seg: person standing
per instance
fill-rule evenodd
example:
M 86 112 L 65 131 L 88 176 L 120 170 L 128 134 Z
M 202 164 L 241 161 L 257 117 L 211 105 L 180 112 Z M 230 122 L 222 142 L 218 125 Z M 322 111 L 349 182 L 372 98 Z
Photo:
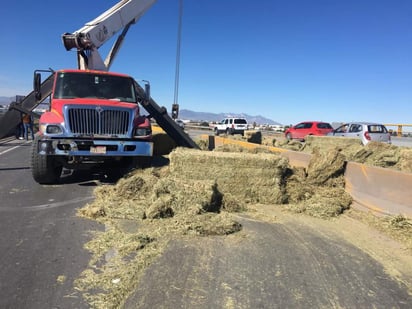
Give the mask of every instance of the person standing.
M 29 114 L 24 114 L 23 117 L 24 135 L 25 139 L 28 140 L 29 129 L 30 129 L 32 140 L 34 140 L 34 139 L 33 120 L 31 115 Z
M 24 139 L 24 132 L 23 117 L 23 113 L 20 112 L 19 118 L 19 122 L 17 126 L 16 125 L 15 134 L 16 139 L 20 139 L 20 140 Z

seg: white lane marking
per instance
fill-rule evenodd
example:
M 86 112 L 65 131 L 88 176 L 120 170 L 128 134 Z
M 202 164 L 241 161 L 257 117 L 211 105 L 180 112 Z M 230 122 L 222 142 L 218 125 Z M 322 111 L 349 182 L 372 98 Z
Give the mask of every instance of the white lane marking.
M 16 207 L 12 207 L 0 208 L 0 212 L 5 211 L 15 211 L 34 210 L 34 211 L 38 210 L 42 210 L 55 208 L 67 205 L 72 204 L 88 201 L 94 199 L 93 195 L 88 197 L 85 197 L 64 201 L 39 205 L 32 206 Z
M 2 155 L 19 147 L 21 146 L 19 145 L 14 147 L 13 147 L 9 149 L 5 150 L 1 152 L 0 151 L 0 155 Z

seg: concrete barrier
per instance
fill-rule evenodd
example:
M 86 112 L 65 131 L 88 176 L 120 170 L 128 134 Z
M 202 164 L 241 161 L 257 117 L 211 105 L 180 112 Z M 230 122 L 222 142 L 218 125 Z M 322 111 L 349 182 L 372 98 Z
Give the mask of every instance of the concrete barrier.
M 388 215 L 403 215 L 412 219 L 412 173 L 406 173 L 390 169 L 370 166 L 353 162 L 347 162 L 345 173 L 345 190 L 353 197 L 354 201 L 353 206 L 360 209 L 374 212 L 375 214 Z M 279 148 L 250 143 L 243 141 L 208 135 L 210 145 L 214 146 L 211 148 L 227 144 L 239 145 L 248 149 L 259 148 L 264 148 L 273 152 L 277 152 L 289 158 L 290 165 L 295 166 L 307 167 L 311 158 L 310 154 Z

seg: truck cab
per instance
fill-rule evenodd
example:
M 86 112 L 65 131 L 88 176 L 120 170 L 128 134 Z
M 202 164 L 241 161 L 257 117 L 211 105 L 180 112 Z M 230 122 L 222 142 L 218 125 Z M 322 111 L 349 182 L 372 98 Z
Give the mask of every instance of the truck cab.
M 131 159 L 149 159 L 153 153 L 152 133 L 150 121 L 147 117 L 140 114 L 139 102 L 145 99 L 138 96 L 134 79 L 127 75 L 102 71 L 86 70 L 60 70 L 54 72 L 54 81 L 50 101 L 50 109 L 41 115 L 39 122 L 39 134 L 33 143 L 32 156 L 32 173 L 35 180 L 40 183 L 53 183 L 57 181 L 63 168 L 74 169 L 99 165 L 104 166 L 110 166 L 131 161 Z

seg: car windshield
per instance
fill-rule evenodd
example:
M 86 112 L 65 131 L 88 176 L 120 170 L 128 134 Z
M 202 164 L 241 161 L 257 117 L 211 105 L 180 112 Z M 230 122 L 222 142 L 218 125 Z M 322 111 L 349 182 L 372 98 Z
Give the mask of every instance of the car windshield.
M 61 99 L 86 98 L 91 98 L 106 99 L 118 101 L 131 102 L 136 103 L 136 97 L 132 79 L 128 77 L 116 76 L 105 74 L 75 73 L 70 73 L 62 72 L 57 74 L 54 94 L 54 98 Z

